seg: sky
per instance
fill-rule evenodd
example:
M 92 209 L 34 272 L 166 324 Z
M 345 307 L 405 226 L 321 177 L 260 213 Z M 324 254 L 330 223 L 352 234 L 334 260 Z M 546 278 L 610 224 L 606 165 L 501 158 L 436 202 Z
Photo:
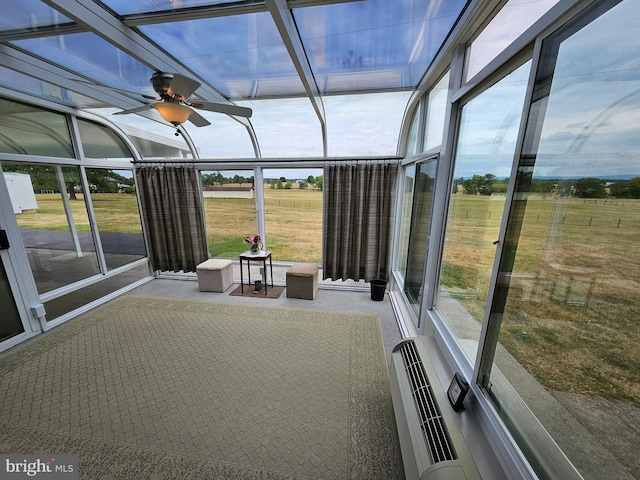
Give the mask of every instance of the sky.
M 328 157 L 359 156 L 395 156 L 401 123 L 410 92 L 323 97 L 327 126 Z M 254 109 L 251 120 L 257 136 L 262 158 L 323 157 L 323 151 L 320 121 L 307 98 L 288 98 L 237 103 Z M 245 128 L 233 120 L 216 114 L 206 114 L 207 118 L 212 122 L 213 128 L 209 131 L 187 125 L 187 129 L 198 147 L 202 158 L 250 158 L 254 156 Z
M 327 121 L 328 157 L 371 156 L 395 156 L 403 116 L 411 92 L 383 93 L 325 97 L 323 101 Z M 254 109 L 251 119 L 258 140 L 262 158 L 298 158 L 323 156 L 320 122 L 307 98 L 286 98 L 237 103 Z M 201 158 L 251 158 L 255 156 L 246 128 L 238 122 L 225 115 L 200 111 L 213 125 L 199 128 L 188 123 L 184 126 L 198 148 Z M 109 116 L 110 121 L 120 122 L 173 138 L 173 129 L 155 123 L 136 115 Z
M 507 47 L 523 32 L 560 0 L 510 0 L 507 4 L 501 9 L 478 37 L 472 42 L 466 67 L 467 80 L 471 78 Z
M 542 139 L 536 145 L 538 157 L 538 174 L 546 176 L 573 169 L 578 161 L 582 170 L 594 176 L 635 174 L 637 170 L 635 159 L 640 148 L 637 132 L 640 128 L 640 121 L 635 113 L 640 105 L 640 60 L 637 55 L 637 42 L 629 41 L 626 32 L 632 30 L 640 9 L 634 2 L 624 2 L 592 24 L 562 43 L 552 87 L 547 103 L 535 107 L 544 109 L 545 117 L 538 127 Z M 501 177 L 510 175 L 531 61 L 463 106 L 461 141 L 457 151 L 457 177 L 491 173 Z M 401 124 L 410 92 L 388 93 L 322 97 L 326 115 L 329 157 L 395 156 Z M 251 120 L 257 136 L 262 158 L 290 158 L 323 157 L 320 122 L 307 98 L 284 98 L 237 103 L 253 108 Z M 470 73 L 477 71 L 558 0 L 511 0 L 478 38 L 472 48 Z M 200 158 L 254 158 L 254 152 L 244 126 L 224 115 L 205 112 L 213 126 L 198 128 L 187 123 L 186 128 L 200 151 Z M 621 18 L 629 24 L 627 28 L 615 28 Z M 126 120 L 135 122 L 138 117 L 131 115 Z M 631 10 L 617 14 L 620 8 Z
M 370 156 L 396 156 L 401 123 L 411 92 L 402 92 L 340 96 L 323 96 L 323 102 L 326 118 L 327 140 L 327 157 Z M 251 121 L 257 137 L 261 158 L 323 157 L 322 134 L 318 118 L 308 98 L 286 98 L 237 102 L 254 110 Z M 474 42 L 469 69 L 477 71 L 559 0 L 510 0 L 496 18 Z M 197 128 L 188 123 L 184 126 L 197 146 L 201 158 L 253 158 L 255 154 L 245 127 L 227 116 L 206 112 L 200 112 L 213 124 L 209 127 Z M 300 9 L 298 20 L 305 26 L 303 36 L 310 46 L 316 37 L 320 38 L 329 33 L 323 30 L 313 33 L 321 25 L 331 29 L 334 35 L 358 31 L 353 18 L 329 24 L 305 21 L 304 14 L 316 11 Z M 176 53 L 186 61 L 196 61 L 203 56 L 192 48 L 224 52 L 222 45 L 206 43 L 206 48 L 197 41 L 171 42 L 174 47 L 187 49 Z M 165 24 L 162 28 L 171 30 L 171 36 L 188 34 L 190 30 L 173 31 L 175 26 Z M 389 19 L 384 16 L 366 20 L 383 26 L 389 24 Z M 192 29 L 208 25 L 208 22 L 193 22 Z M 385 28 L 375 29 L 376 35 L 389 35 Z M 153 26 L 158 35 L 168 34 L 157 26 Z M 260 45 L 270 42 L 261 37 Z M 342 45 L 335 38 L 335 47 Z M 280 58 L 278 65 L 285 65 Z M 419 22 L 410 28 L 421 26 Z

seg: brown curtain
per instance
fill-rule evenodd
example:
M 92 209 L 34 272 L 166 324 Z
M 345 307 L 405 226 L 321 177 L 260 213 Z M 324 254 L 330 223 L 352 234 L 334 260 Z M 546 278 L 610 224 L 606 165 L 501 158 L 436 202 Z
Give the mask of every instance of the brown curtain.
M 145 228 L 149 244 L 151 264 L 154 270 L 180 272 L 195 272 L 196 266 L 208 258 L 208 254 L 201 196 L 199 185 L 199 173 L 195 168 L 187 166 L 143 166 L 136 169 L 137 180 Z
M 323 182 L 324 200 L 323 223 L 323 279 L 341 280 L 349 279 L 370 281 L 374 279 L 388 280 L 390 264 L 391 222 L 393 211 L 398 167 L 397 163 L 374 161 L 360 161 L 347 163 L 338 163 L 325 166 Z

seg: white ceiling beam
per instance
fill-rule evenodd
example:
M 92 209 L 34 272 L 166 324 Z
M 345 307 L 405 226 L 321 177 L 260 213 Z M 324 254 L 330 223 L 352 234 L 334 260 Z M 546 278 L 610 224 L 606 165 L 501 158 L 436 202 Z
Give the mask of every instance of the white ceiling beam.
M 327 155 L 327 134 L 326 119 L 323 102 L 308 59 L 294 21 L 293 16 L 287 5 L 286 0 L 265 0 L 268 9 L 276 25 L 303 85 L 319 120 L 321 128 L 323 148 L 323 153 L 326 158 Z

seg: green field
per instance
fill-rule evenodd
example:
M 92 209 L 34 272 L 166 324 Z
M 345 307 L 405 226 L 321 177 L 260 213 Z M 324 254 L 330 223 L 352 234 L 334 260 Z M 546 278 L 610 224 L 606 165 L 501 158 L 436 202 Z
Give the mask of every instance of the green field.
M 134 195 L 111 193 L 91 194 L 91 199 L 100 231 L 108 232 L 131 233 L 141 233 L 140 218 L 136 196 Z M 20 228 L 58 230 L 68 230 L 67 220 L 62 202 L 59 194 L 36 194 L 38 207 L 36 211 L 25 212 L 16 216 Z M 78 231 L 90 231 L 90 225 L 82 193 L 77 195 L 77 199 L 69 201 L 74 222 Z
M 266 246 L 272 253 L 274 260 L 283 261 L 322 263 L 322 191 L 311 189 L 304 190 L 294 189 L 272 189 L 265 187 Z M 215 198 L 204 198 L 208 239 L 211 254 L 216 257 L 235 258 L 249 246 L 242 242 L 246 236 L 256 232 L 256 223 L 255 200 L 229 198 L 225 199 Z
M 266 246 L 273 252 L 273 258 L 280 261 L 321 262 L 322 208 L 322 191 L 313 189 L 273 189 L 265 187 Z M 256 213 L 255 200 L 235 198 L 204 198 L 204 204 L 209 248 L 212 256 L 234 259 L 250 246 L 242 242 L 246 236 L 256 232 Z M 119 194 L 98 194 L 90 195 L 100 231 L 128 233 L 141 233 L 137 201 L 135 195 Z M 68 226 L 63 206 L 59 194 L 37 194 L 38 210 L 33 212 L 26 212 L 16 216 L 21 228 L 38 228 L 54 230 L 67 230 Z M 90 231 L 89 223 L 82 195 L 78 194 L 76 200 L 70 202 L 76 228 L 80 231 Z
M 628 400 L 640 404 L 640 330 L 637 324 L 640 314 L 640 250 L 637 245 L 640 234 L 640 200 L 615 201 L 530 197 L 527 206 L 499 340 L 519 362 L 542 384 L 551 389 Z M 505 198 L 456 194 L 452 198 L 445 248 L 442 283 L 478 321 L 482 321 L 493 261 Z M 317 190 L 281 189 L 265 188 L 267 243 L 275 261 L 321 262 L 322 192 Z M 249 246 L 242 242 L 248 234 L 255 233 L 256 216 L 254 199 L 207 199 L 205 205 L 207 232 L 211 253 L 217 257 L 235 258 Z M 123 194 L 93 194 L 92 198 L 100 231 L 140 233 L 136 196 Z M 21 228 L 68 229 L 60 196 L 53 194 L 38 194 L 38 211 L 16 215 Z M 78 230 L 90 230 L 83 200 L 80 195 L 71 205 Z
M 514 266 L 509 282 L 510 288 L 499 340 L 519 362 L 542 384 L 551 389 L 628 400 L 640 404 L 640 352 L 636 346 L 640 340 L 640 330 L 637 324 L 640 314 L 640 250 L 637 245 L 640 232 L 640 200 L 620 201 L 529 197 Z M 442 283 L 480 323 L 483 317 L 495 250 L 493 243 L 498 237 L 502 202 L 494 198 L 454 194 L 445 250 Z

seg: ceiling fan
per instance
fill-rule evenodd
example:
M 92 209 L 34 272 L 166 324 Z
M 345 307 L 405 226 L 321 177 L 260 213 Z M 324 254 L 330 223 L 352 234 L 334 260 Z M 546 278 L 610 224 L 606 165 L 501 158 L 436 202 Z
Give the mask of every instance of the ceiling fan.
M 196 111 L 196 109 L 250 118 L 252 114 L 252 109 L 235 105 L 206 102 L 188 102 L 189 97 L 202 85 L 197 81 L 179 74 L 166 73 L 158 71 L 150 78 L 151 84 L 160 98 L 142 94 L 143 97 L 157 102 L 145 106 L 114 113 L 118 115 L 136 113 L 152 108 L 156 109 L 165 120 L 176 127 L 188 120 L 198 127 L 209 126 L 210 122 Z

